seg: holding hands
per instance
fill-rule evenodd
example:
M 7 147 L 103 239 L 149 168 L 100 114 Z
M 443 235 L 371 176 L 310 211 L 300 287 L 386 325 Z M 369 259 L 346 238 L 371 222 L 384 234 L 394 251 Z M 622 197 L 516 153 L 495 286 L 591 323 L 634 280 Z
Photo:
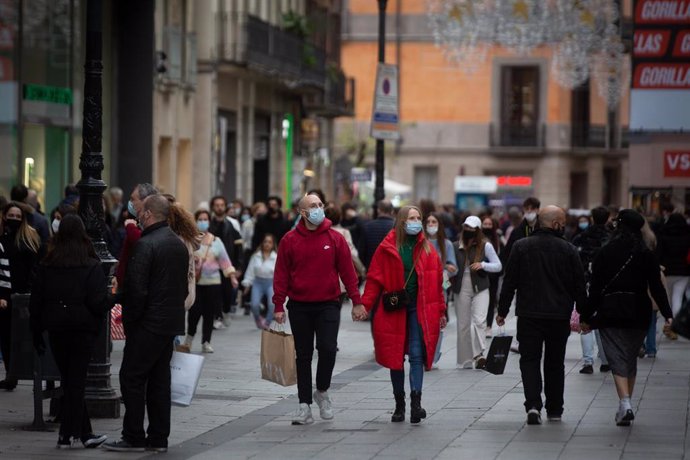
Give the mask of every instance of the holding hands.
M 362 321 L 367 319 L 368 318 L 368 314 L 366 310 L 362 304 L 357 305 L 353 306 L 352 313 L 352 317 L 353 321 Z

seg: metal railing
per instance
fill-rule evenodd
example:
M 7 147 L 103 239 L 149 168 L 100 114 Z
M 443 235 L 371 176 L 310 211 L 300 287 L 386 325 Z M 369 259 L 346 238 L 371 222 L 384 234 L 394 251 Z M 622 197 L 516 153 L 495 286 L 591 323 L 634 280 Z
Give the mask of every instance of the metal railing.
M 536 147 L 543 148 L 545 145 L 546 124 L 538 124 L 526 125 L 514 123 L 501 123 L 497 125 L 492 123 L 489 132 L 489 144 L 493 147 Z

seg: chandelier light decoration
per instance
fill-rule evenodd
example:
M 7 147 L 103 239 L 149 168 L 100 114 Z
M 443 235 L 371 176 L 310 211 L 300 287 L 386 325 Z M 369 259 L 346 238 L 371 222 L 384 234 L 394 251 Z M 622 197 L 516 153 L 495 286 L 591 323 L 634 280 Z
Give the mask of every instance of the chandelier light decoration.
M 429 20 L 436 44 L 442 49 L 447 59 L 456 63 L 467 73 L 472 73 L 482 65 L 491 47 L 502 47 L 520 56 L 530 55 L 537 47 L 547 46 L 553 48 L 551 71 L 556 81 L 565 88 L 572 89 L 591 79 L 595 84 L 599 95 L 605 99 L 610 108 L 614 108 L 619 102 L 630 75 L 629 57 L 625 55 L 617 24 L 619 17 L 615 0 L 427 0 Z

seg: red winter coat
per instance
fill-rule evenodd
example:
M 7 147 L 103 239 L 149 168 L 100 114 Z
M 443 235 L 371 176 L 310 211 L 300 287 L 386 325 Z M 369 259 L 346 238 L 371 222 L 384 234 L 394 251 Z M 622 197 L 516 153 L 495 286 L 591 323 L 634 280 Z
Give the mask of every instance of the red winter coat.
M 404 357 L 407 348 L 406 337 L 407 326 L 406 322 L 407 316 L 405 309 L 391 313 L 383 309 L 380 293 L 403 289 L 405 280 L 403 263 L 396 246 L 394 229 L 384 239 L 374 254 L 367 275 L 366 287 L 362 298 L 365 308 L 369 312 L 376 308 L 372 321 L 372 329 L 377 363 L 387 368 L 397 370 L 403 369 Z M 422 330 L 422 338 L 426 353 L 425 363 L 427 370 L 431 368 L 440 332 L 440 321 L 446 310 L 442 289 L 443 271 L 439 257 L 432 245 L 428 243 L 429 253 L 424 248 L 424 235 L 420 232 L 413 253 L 418 282 L 417 309 L 418 320 Z

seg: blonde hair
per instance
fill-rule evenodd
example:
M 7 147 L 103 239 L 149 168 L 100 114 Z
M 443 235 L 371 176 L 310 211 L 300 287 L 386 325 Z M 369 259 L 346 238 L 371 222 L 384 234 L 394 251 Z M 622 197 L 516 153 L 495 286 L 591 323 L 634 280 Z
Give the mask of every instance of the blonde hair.
M 35 253 L 38 253 L 41 246 L 41 240 L 37 231 L 28 224 L 26 207 L 17 202 L 10 202 L 3 208 L 3 219 L 10 209 L 14 207 L 20 209 L 22 216 L 21 223 L 15 238 L 15 243 L 18 247 L 25 246 Z
M 396 247 L 399 252 L 407 237 L 407 234 L 405 230 L 405 224 L 411 210 L 416 210 L 420 216 L 420 223 L 422 218 L 422 214 L 419 208 L 415 206 L 407 205 L 409 206 L 403 206 L 397 213 L 394 227 L 396 239 Z M 423 245 L 425 251 L 429 254 L 430 250 L 428 241 L 424 234 Z

